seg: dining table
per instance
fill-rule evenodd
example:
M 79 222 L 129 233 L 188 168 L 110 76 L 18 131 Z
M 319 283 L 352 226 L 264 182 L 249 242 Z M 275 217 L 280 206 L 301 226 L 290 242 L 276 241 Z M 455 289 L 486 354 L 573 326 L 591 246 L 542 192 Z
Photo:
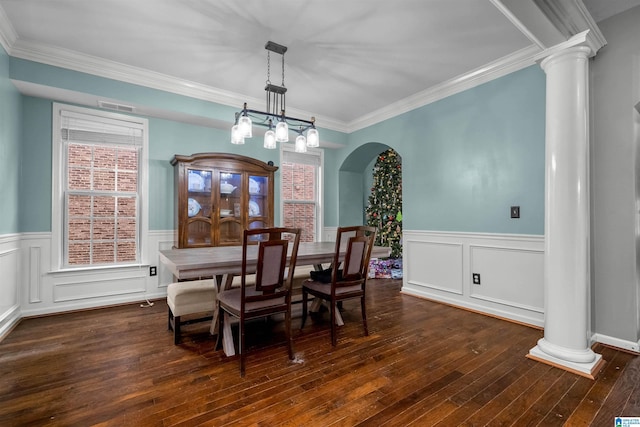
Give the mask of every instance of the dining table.
M 242 274 L 242 246 L 212 246 L 208 247 L 186 248 L 175 248 L 159 251 L 160 260 L 173 275 L 176 281 L 191 280 L 214 277 L 219 288 L 218 292 L 222 292 L 230 287 L 234 277 Z M 316 269 L 322 269 L 322 264 L 329 264 L 333 262 L 336 248 L 335 242 L 300 242 L 296 259 L 296 266 L 314 265 Z M 223 336 L 223 348 L 226 356 L 233 356 L 235 352 L 230 326 L 230 322 L 225 318 Z M 257 260 L 257 245 L 250 245 L 247 251 L 247 272 L 255 271 Z M 372 249 L 371 258 L 384 258 L 390 256 L 390 247 L 374 246 Z M 211 327 L 211 334 L 217 334 L 217 309 Z M 340 257 L 343 258 L 346 252 L 346 243 L 340 250 Z M 289 245 L 289 252 L 286 260 L 289 261 L 293 245 Z

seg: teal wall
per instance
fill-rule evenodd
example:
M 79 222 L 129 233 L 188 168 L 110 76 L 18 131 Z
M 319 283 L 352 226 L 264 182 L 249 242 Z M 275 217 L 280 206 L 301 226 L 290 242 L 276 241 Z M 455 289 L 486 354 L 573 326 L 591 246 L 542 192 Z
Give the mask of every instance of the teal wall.
M 424 230 L 524 234 L 544 235 L 544 190 L 545 74 L 537 64 L 353 133 L 349 137 L 349 145 L 332 156 L 335 165 L 340 165 L 353 151 L 372 142 L 385 144 L 395 149 L 403 158 L 403 225 L 405 230 Z M 327 180 L 327 196 L 333 194 L 342 181 Z M 521 207 L 521 219 L 510 219 L 510 208 L 513 204 Z M 336 225 L 328 214 L 326 225 Z M 332 173 L 329 165 L 327 172 L 331 177 Z
M 19 205 L 21 214 L 20 227 L 21 232 L 51 232 L 52 174 L 52 101 L 31 97 L 23 97 L 22 123 L 21 160 L 20 194 L 22 194 Z
M 10 81 L 10 58 L 0 44 L 0 201 L 0 234 L 7 234 L 19 232 L 20 228 L 19 202 L 20 162 L 21 155 L 20 151 L 21 96 Z
M 404 229 L 529 234 L 544 234 L 544 72 L 536 65 L 350 134 L 321 129 L 322 138 L 345 144 L 345 149 L 325 149 L 324 192 L 324 226 L 335 226 L 362 220 L 364 205 L 352 201 L 367 201 L 366 182 L 372 160 L 388 146 L 395 149 L 403 159 Z M 2 129 L 3 146 L 3 178 L 7 169 L 16 168 L 15 156 L 21 155 L 20 193 L 30 196 L 18 198 L 16 186 L 3 186 L 4 197 L 17 203 L 4 203 L 0 225 L 7 232 L 51 231 L 51 100 L 19 96 L 7 78 L 7 61 L 13 79 L 95 94 L 136 104 L 147 105 L 192 115 L 228 120 L 233 116 L 233 109 L 204 101 L 14 58 L 3 55 L 0 59 L 0 88 L 11 95 L 0 99 L 1 119 L 22 125 Z M 228 131 L 162 119 L 149 118 L 149 222 L 151 231 L 173 229 L 173 170 L 169 163 L 173 155 L 221 151 L 238 153 L 279 164 L 279 152 L 263 149 L 258 137 L 243 146 L 230 145 Z M 522 218 L 516 221 L 509 218 L 510 205 L 521 205 Z M 11 206 L 20 206 L 20 225 Z M 281 220 L 276 208 L 276 224 Z M 276 192 L 276 206 L 280 196 Z

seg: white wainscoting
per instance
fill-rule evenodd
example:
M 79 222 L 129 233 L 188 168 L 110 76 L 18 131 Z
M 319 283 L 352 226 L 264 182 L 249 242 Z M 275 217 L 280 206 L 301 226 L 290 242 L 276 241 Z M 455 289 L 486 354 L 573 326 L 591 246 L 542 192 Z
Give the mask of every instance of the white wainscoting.
M 0 339 L 6 335 L 19 320 L 21 316 L 20 305 L 20 235 L 16 234 L 0 236 Z
M 403 235 L 403 293 L 429 299 L 536 326 L 544 326 L 544 236 L 416 231 L 404 230 Z M 480 285 L 473 284 L 472 273 L 480 274 Z
M 51 233 L 23 233 L 12 239 L 5 237 L 0 242 L 0 270 L 4 276 L 1 290 L 4 302 L 4 294 L 9 292 L 9 288 L 4 279 L 9 278 L 15 281 L 18 311 L 17 318 L 47 314 L 133 302 L 166 297 L 166 286 L 174 280 L 171 273 L 159 263 L 159 250 L 171 248 L 174 236 L 173 230 L 149 232 L 146 244 L 147 252 L 141 265 L 118 268 L 100 268 L 77 271 L 53 271 L 51 250 Z M 149 266 L 157 266 L 158 275 L 153 277 L 149 275 Z M 15 255 L 2 257 L 2 253 L 8 251 Z M 8 242 L 15 241 L 13 249 Z M 0 319 L 0 329 L 4 326 Z M 2 310 L 7 312 L 3 305 Z

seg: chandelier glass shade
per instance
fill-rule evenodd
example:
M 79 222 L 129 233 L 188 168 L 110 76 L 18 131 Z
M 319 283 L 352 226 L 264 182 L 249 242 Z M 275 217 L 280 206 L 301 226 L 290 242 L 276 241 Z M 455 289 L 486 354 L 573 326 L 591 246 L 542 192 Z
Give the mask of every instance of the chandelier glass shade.
M 294 150 L 297 152 L 303 153 L 307 151 L 307 140 L 305 136 L 301 134 L 296 137 Z
M 265 132 L 264 139 L 264 148 L 271 149 L 275 149 L 276 147 L 276 137 L 275 133 L 271 127 Z
M 235 113 L 235 121 L 231 131 L 231 144 L 244 144 L 246 138 L 252 138 L 254 125 L 268 128 L 264 135 L 264 148 L 275 149 L 277 142 L 289 142 L 289 130 L 298 134 L 295 140 L 295 152 L 305 152 L 307 147 L 319 147 L 319 133 L 315 126 L 315 117 L 308 120 L 285 116 L 285 97 L 287 89 L 284 84 L 284 53 L 288 50 L 285 46 L 269 41 L 264 47 L 268 51 L 267 60 L 267 78 L 265 87 L 266 99 L 266 111 L 260 111 L 247 108 L 246 102 L 242 110 Z M 270 80 L 270 52 L 282 55 L 282 85 L 273 85 Z
M 244 137 L 240 131 L 239 127 L 237 124 L 232 127 L 231 136 L 231 143 L 240 145 L 245 143 L 245 141 Z

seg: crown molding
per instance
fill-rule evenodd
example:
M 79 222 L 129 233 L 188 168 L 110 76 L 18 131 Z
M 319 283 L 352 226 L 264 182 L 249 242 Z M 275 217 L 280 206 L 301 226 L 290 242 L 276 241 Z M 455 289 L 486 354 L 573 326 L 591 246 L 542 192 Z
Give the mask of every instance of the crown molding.
M 0 5 L 0 44 L 8 54 L 11 54 L 11 49 L 12 45 L 16 42 L 17 38 L 17 34 L 2 7 Z
M 115 62 L 69 50 L 31 42 L 16 40 L 9 51 L 13 57 L 129 83 L 238 108 L 245 102 L 260 105 L 263 101 L 256 98 L 246 97 L 197 83 L 144 69 Z M 366 115 L 349 123 L 326 117 L 316 116 L 316 122 L 322 128 L 348 133 L 367 127 L 436 101 L 534 64 L 534 57 L 540 53 L 540 49 L 534 44 L 512 54 L 467 73 L 415 94 L 409 97 Z M 299 116 L 312 116 L 312 113 L 291 109 L 291 114 Z
M 350 123 L 349 132 L 359 130 L 410 111 L 474 87 L 535 64 L 534 57 L 540 52 L 540 48 L 535 45 L 530 46 L 478 68 L 470 72 L 444 82 L 366 115 Z
M 570 1 L 562 0 L 535 0 L 536 4 L 551 23 L 569 40 L 575 36 L 585 32 L 587 38 L 585 43 L 591 50 L 591 56 L 595 55 L 601 47 L 607 44 L 606 40 L 596 23 L 588 11 L 582 0 L 574 0 Z
M 263 100 L 245 96 L 148 70 L 119 63 L 65 49 L 27 41 L 17 40 L 14 32 L 10 32 L 9 36 L 5 36 L 7 42 L 11 47 L 7 51 L 14 57 L 146 87 L 238 108 L 246 102 L 260 106 Z M 534 64 L 536 56 L 540 54 L 540 47 L 532 45 L 469 72 L 417 93 L 398 102 L 389 105 L 348 123 L 332 118 L 316 116 L 316 123 L 322 128 L 348 133 L 359 130 L 455 94 Z M 291 115 L 312 117 L 313 113 L 291 109 Z M 4 15 L 0 12 L 0 24 Z M 13 28 L 3 24 L 3 28 Z
M 264 100 L 242 96 L 193 82 L 151 71 L 114 62 L 64 49 L 17 40 L 10 52 L 14 57 L 142 86 L 225 105 L 236 107 L 246 102 L 258 105 Z M 420 92 L 348 123 L 329 118 L 316 116 L 316 122 L 322 128 L 348 133 L 359 130 L 495 79 L 527 67 L 534 64 L 542 52 L 535 44 L 462 75 Z M 292 115 L 311 116 L 312 113 L 291 109 Z
M 242 105 L 245 100 L 236 94 L 216 89 L 197 83 L 148 70 L 93 56 L 79 53 L 71 50 L 28 41 L 18 40 L 14 43 L 11 53 L 13 57 L 80 72 L 124 82 L 178 94 L 231 106 Z

